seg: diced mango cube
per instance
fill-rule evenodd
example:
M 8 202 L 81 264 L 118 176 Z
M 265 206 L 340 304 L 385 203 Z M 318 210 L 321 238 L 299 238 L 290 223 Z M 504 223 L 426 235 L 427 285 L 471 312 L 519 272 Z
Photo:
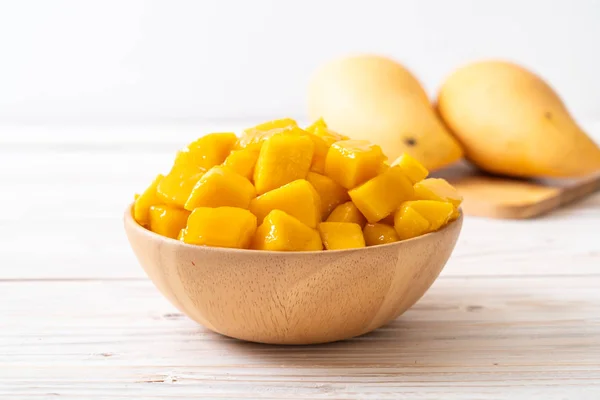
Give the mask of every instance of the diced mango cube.
M 456 207 L 455 206 L 452 214 L 449 219 L 449 223 L 451 221 L 457 220 L 460 215 L 460 210 Z
M 176 164 L 158 185 L 157 189 L 157 193 L 162 202 L 169 205 L 173 205 L 179 208 L 183 208 L 195 185 L 204 174 L 204 170 L 192 166 L 178 165 Z
M 346 136 L 330 130 L 324 120 L 320 118 L 308 127 L 305 129 L 309 132 L 313 134 L 322 138 L 329 147 L 334 143 L 338 141 L 350 140 L 350 138 Z
M 448 202 L 452 203 L 457 209 L 462 202 L 463 198 L 456 189 L 445 180 L 440 178 L 428 178 L 416 183 L 414 186 L 415 194 L 415 198 L 421 200 L 434 200 Z
M 298 179 L 305 179 L 310 167 L 314 150 L 314 145 L 312 140 L 306 135 L 288 134 L 280 133 L 272 136 L 264 142 L 258 158 L 254 173 L 254 180 L 257 193 L 261 194 L 284 185 Z
M 326 219 L 335 207 L 349 199 L 346 189 L 341 186 L 330 178 L 321 174 L 313 172 L 309 172 L 306 179 L 315 189 L 319 195 L 321 206 L 321 216 L 322 220 Z
M 238 138 L 234 133 L 213 133 L 204 136 L 191 143 L 184 149 L 178 152 L 175 161 L 175 165 L 187 168 L 196 167 L 202 170 L 206 170 L 214 166 L 222 163 L 226 158 L 235 144 Z
M 364 227 L 363 232 L 365 242 L 367 246 L 371 246 L 395 242 L 400 240 L 397 233 L 394 228 L 388 225 L 379 223 L 375 223 L 373 224 L 368 224 Z
M 359 224 L 346 222 L 323 222 L 319 224 L 318 228 L 323 244 L 327 250 L 335 250 L 357 248 L 365 247 L 365 241 L 363 236 L 362 229 Z
M 380 221 L 379 222 L 393 227 L 394 225 L 394 219 L 396 211 L 396 210 L 394 211 Z
M 133 213 L 134 218 L 140 225 L 147 226 L 149 222 L 149 210 L 151 206 L 164 203 L 157 194 L 157 188 L 160 182 L 164 179 L 163 175 L 159 174 L 145 191 L 140 195 L 135 198 Z
M 253 199 L 250 203 L 250 211 L 257 216 L 258 223 L 261 224 L 263 220 L 272 210 L 277 209 L 283 211 L 296 218 L 303 223 L 312 228 L 316 228 L 317 224 L 321 221 L 321 208 L 319 195 L 312 185 L 307 180 L 301 179 L 289 183 L 278 188 L 265 193 Z
M 415 210 L 408 206 L 402 207 L 395 213 L 394 223 L 394 227 L 400 239 L 404 240 L 419 236 L 427 233 L 430 227 L 428 220 Z
M 391 165 L 394 166 L 399 166 L 410 181 L 414 184 L 426 178 L 429 172 L 421 163 L 411 156 L 406 153 L 404 153 L 394 161 Z
M 225 160 L 223 164 L 226 167 L 250 180 L 252 179 L 256 162 L 259 154 L 259 150 L 254 149 L 250 148 L 244 148 L 246 149 L 235 150 L 230 153 Z
M 190 215 L 182 239 L 185 243 L 192 244 L 218 247 L 237 248 L 248 248 L 255 233 L 257 224 L 256 217 L 249 211 L 245 209 L 232 207 L 220 207 L 216 208 L 198 207 Z
M 365 226 L 367 220 L 352 201 L 347 202 L 339 205 L 331 212 L 326 221 L 329 222 L 345 222 L 354 223 L 358 224 L 361 228 Z
M 259 151 L 264 141 L 275 134 L 283 132 L 296 132 L 297 130 L 303 132 L 298 126 L 295 120 L 289 118 L 280 119 L 266 122 L 245 130 L 243 134 L 234 147 L 237 149 L 248 148 Z
M 347 189 L 351 189 L 376 176 L 386 158 L 380 147 L 364 140 L 348 140 L 333 143 L 330 148 L 327 154 L 325 168 L 325 174 Z
M 320 137 L 316 135 L 312 134 L 307 134 L 313 142 L 314 146 L 314 150 L 313 157 L 310 169 L 312 171 L 322 174 L 324 173 L 326 157 L 329 149 L 329 145 Z
M 150 207 L 149 216 L 150 214 L 150 222 L 149 224 L 150 230 L 160 235 L 175 239 L 183 228 L 185 228 L 190 213 L 191 212 L 174 207 L 165 205 L 155 205 Z
M 414 191 L 412 185 L 399 166 L 389 167 L 388 170 L 364 183 L 356 188 L 349 191 L 350 197 L 356 206 L 367 219 L 371 223 L 378 222 L 398 208 L 402 202 L 413 198 Z
M 414 201 L 408 201 L 402 204 L 401 209 L 409 207 L 416 211 L 426 219 L 427 219 L 430 225 L 429 231 L 435 231 L 439 229 L 449 221 L 454 212 L 454 207 L 451 203 L 432 200 L 416 200 Z
M 273 210 L 264 218 L 263 222 L 258 228 L 252 242 L 252 248 L 259 250 L 282 251 L 315 251 L 322 250 L 322 245 L 318 230 L 309 227 L 285 212 L 280 210 Z
M 205 173 L 196 184 L 185 204 L 185 209 L 191 211 L 198 207 L 219 207 L 226 206 L 244 208 L 248 208 L 251 200 L 257 195 L 254 187 L 250 181 L 244 177 L 223 166 L 215 166 Z

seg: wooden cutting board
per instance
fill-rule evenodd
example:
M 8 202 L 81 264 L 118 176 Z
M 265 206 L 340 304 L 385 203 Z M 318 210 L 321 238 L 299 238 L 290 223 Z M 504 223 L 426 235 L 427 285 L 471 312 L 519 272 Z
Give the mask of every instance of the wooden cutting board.
M 464 197 L 462 208 L 466 215 L 505 219 L 522 219 L 535 217 L 549 212 L 566 204 L 580 199 L 600 189 L 600 174 L 576 180 L 521 180 L 494 176 L 483 173 L 465 163 L 435 172 L 432 176 L 445 178 L 457 188 Z

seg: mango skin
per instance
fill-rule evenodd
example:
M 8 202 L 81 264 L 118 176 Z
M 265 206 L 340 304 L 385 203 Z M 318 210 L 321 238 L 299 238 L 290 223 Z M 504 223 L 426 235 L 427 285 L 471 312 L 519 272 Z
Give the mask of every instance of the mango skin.
M 522 67 L 510 62 L 492 60 L 472 63 L 459 69 L 449 76 L 439 91 L 437 105 L 440 115 L 464 149 L 468 160 L 480 168 L 490 173 L 524 178 L 539 177 L 578 177 L 600 171 L 600 149 L 577 124 L 558 95 L 543 79 Z
M 330 129 L 344 134 L 356 140 L 367 140 L 379 145 L 390 159 L 394 159 L 403 153 L 408 153 L 430 170 L 436 170 L 459 160 L 463 154 L 460 144 L 450 133 L 437 114 L 421 84 L 409 70 L 390 58 L 372 54 L 364 54 L 332 60 L 316 70 L 308 86 L 308 114 L 311 119 L 323 117 Z

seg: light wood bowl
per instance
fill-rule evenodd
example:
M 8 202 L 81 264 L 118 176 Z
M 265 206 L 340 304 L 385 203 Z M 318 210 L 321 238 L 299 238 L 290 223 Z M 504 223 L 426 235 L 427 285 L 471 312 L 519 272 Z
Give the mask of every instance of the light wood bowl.
M 158 235 L 138 225 L 132 217 L 130 205 L 124 215 L 125 228 L 130 244 L 144 270 L 162 294 L 183 313 L 212 331 L 231 337 L 249 341 L 276 344 L 314 344 L 341 340 L 364 334 L 382 326 L 399 316 L 423 296 L 442 270 L 454 248 L 462 226 L 462 216 L 439 231 L 401 242 L 359 249 L 313 252 L 274 252 L 218 248 L 190 245 Z

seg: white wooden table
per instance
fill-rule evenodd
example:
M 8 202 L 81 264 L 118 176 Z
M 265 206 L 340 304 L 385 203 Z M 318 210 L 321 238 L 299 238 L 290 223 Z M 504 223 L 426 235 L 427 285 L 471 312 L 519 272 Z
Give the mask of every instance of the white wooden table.
M 549 399 L 600 399 L 600 193 L 543 218 L 529 221 L 503 221 L 467 218 L 456 250 L 439 279 L 421 301 L 392 324 L 371 334 L 336 344 L 304 347 L 276 347 L 238 342 L 209 332 L 176 311 L 147 280 L 129 248 L 122 227 L 121 214 L 135 191 L 142 189 L 157 172 L 169 167 L 175 149 L 204 132 L 224 129 L 220 126 L 96 127 L 30 128 L 0 127 L 0 399 L 121 399 L 208 398 L 381 399 L 385 398 L 456 399 L 538 398 Z

